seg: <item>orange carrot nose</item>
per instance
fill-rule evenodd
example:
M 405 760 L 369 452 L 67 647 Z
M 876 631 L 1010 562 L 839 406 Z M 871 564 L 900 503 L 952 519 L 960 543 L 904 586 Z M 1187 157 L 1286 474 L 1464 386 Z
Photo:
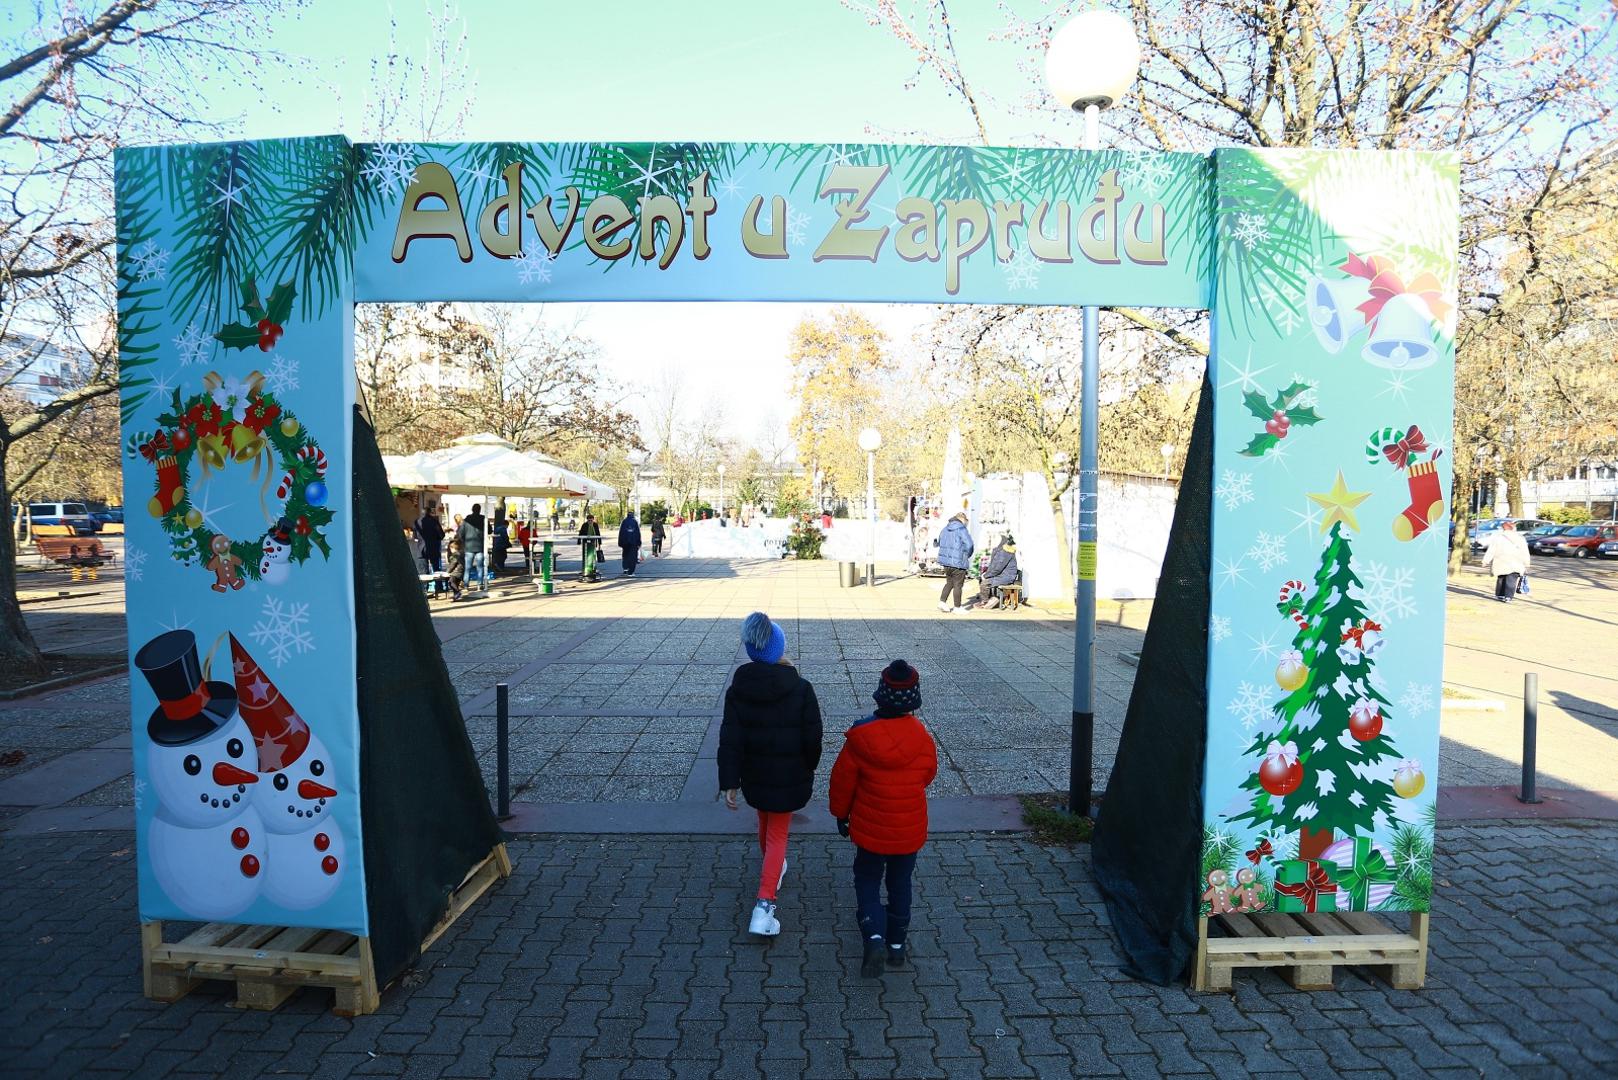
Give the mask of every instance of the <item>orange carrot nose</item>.
M 217 762 L 212 771 L 212 778 L 215 784 L 222 786 L 243 785 L 257 782 L 257 775 L 226 762 Z
M 337 794 L 335 790 L 305 778 L 299 782 L 297 790 L 300 797 L 309 800 L 320 798 L 332 798 Z

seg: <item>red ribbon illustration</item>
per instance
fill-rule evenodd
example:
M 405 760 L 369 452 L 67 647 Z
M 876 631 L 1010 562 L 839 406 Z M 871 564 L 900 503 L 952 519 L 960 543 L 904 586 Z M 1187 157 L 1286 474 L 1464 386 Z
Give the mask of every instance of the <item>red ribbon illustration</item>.
M 1374 323 L 1385 304 L 1395 296 L 1414 295 L 1424 302 L 1435 319 L 1442 320 L 1451 308 L 1442 298 L 1443 285 L 1432 273 L 1422 272 L 1407 284 L 1400 278 L 1391 260 L 1381 256 L 1361 257 L 1351 253 L 1341 268 L 1349 274 L 1366 279 L 1369 283 L 1369 298 L 1357 308 L 1365 317 L 1367 324 Z
M 1395 442 L 1384 444 L 1381 448 L 1384 454 L 1395 467 L 1401 469 L 1407 468 L 1411 454 L 1427 452 L 1428 446 L 1418 426 L 1412 425 L 1405 436 Z
M 1306 860 L 1307 871 L 1304 880 L 1295 884 L 1276 882 L 1273 887 L 1276 892 L 1299 900 L 1307 912 L 1317 911 L 1318 897 L 1322 894 L 1335 894 L 1338 888 L 1316 860 Z
M 170 444 L 165 432 L 159 431 L 154 437 L 139 446 L 139 451 L 142 457 L 148 462 L 154 462 L 159 454 L 170 449 Z
M 1273 847 L 1269 839 L 1261 839 L 1254 849 L 1246 852 L 1246 857 L 1255 865 L 1259 864 L 1262 859 L 1273 855 Z

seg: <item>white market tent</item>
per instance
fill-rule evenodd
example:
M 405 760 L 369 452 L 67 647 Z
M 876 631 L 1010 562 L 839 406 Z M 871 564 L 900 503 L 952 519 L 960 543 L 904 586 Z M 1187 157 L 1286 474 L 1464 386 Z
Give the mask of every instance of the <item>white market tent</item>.
M 384 456 L 384 464 L 391 487 L 428 490 L 449 494 L 481 495 L 499 497 L 609 500 L 616 497 L 616 490 L 533 454 L 519 451 L 514 444 L 489 432 L 456 439 L 449 447 L 402 456 Z

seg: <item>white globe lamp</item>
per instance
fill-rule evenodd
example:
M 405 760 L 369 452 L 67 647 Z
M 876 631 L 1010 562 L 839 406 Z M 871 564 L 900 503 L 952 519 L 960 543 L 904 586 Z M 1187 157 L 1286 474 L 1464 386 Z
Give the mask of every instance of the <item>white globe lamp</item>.
M 1078 14 L 1053 35 L 1046 55 L 1046 78 L 1051 93 L 1063 106 L 1083 113 L 1088 107 L 1106 108 L 1120 100 L 1136 78 L 1140 65 L 1140 51 L 1133 26 L 1127 18 L 1111 11 L 1093 10 Z

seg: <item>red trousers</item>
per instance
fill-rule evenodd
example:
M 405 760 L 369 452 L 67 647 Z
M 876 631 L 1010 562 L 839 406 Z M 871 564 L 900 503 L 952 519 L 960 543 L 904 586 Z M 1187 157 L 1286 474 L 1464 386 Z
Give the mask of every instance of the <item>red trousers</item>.
M 765 811 L 758 812 L 759 824 L 759 841 L 762 859 L 762 864 L 758 895 L 760 899 L 775 901 L 785 861 L 791 814 Z

